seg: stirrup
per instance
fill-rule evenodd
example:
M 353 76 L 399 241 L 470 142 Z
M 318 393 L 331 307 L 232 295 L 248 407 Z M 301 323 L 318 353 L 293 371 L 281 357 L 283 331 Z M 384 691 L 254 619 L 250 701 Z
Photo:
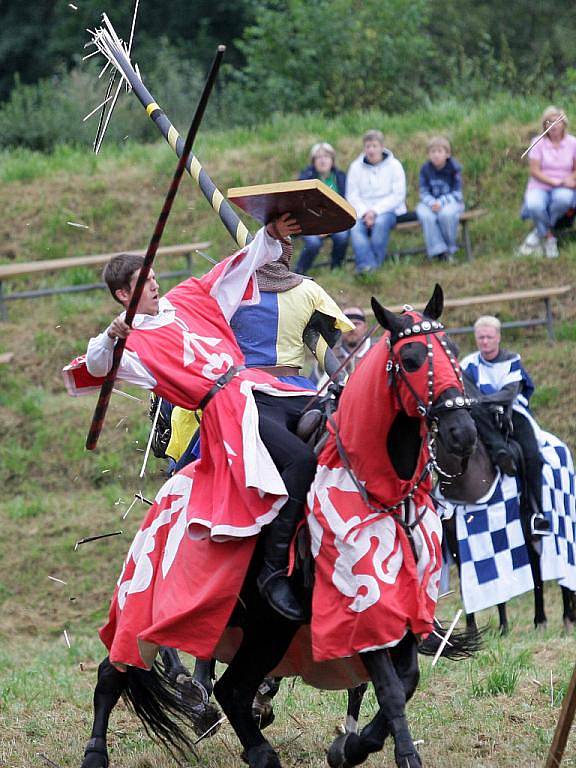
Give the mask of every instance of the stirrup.
M 287 576 L 287 568 L 283 568 L 272 572 L 262 580 L 259 575 L 256 580 L 257 586 L 260 594 L 272 609 L 285 618 L 291 621 L 303 622 L 305 618 L 304 610 L 293 592 Z M 279 600 L 275 600 L 273 592 L 269 587 L 272 582 L 276 581 L 281 577 L 285 579 L 284 586 L 288 593 L 289 599 L 293 602 L 295 607 L 291 610 L 289 605 L 283 606 Z
M 536 512 L 531 516 L 530 521 L 530 530 L 532 536 L 549 536 L 553 534 L 552 526 L 551 526 L 550 522 L 542 512 Z M 537 521 L 545 522 L 546 527 L 541 528 L 536 525 Z

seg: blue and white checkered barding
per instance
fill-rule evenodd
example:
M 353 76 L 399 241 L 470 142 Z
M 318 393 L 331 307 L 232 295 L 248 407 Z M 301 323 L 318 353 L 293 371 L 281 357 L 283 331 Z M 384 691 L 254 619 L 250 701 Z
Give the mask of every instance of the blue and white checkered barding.
M 467 613 L 472 613 L 507 601 L 533 588 L 533 581 L 528 559 L 528 554 L 520 522 L 520 488 L 517 478 L 498 475 L 492 487 L 483 499 L 473 505 L 452 504 L 444 500 L 444 518 L 456 514 L 456 527 L 461 563 L 461 587 L 464 606 Z M 572 590 L 576 590 L 576 506 L 574 468 L 570 451 L 557 437 L 540 429 L 527 412 L 522 410 L 530 419 L 538 439 L 544 460 L 543 477 L 543 509 L 550 522 L 553 535 L 542 537 L 541 571 L 543 580 L 553 579 Z

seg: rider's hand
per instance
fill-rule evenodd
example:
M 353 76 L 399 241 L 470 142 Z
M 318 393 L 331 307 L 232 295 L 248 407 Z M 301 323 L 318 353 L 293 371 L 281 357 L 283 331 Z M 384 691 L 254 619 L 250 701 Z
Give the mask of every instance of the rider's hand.
M 124 339 L 128 336 L 132 329 L 124 320 L 121 315 L 114 319 L 110 325 L 107 330 L 107 334 L 110 338 L 114 339 L 119 338 Z
M 301 228 L 297 220 L 289 213 L 285 213 L 274 219 L 266 225 L 266 232 L 272 237 L 279 240 L 284 240 L 290 235 L 297 235 L 301 233 Z

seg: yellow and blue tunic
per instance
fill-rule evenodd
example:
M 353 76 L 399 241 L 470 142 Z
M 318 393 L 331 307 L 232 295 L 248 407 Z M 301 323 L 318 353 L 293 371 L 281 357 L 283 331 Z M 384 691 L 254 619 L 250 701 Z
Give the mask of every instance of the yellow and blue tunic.
M 303 334 L 314 313 L 318 312 L 333 320 L 333 327 L 343 332 L 353 330 L 354 326 L 324 289 L 311 279 L 304 279 L 300 284 L 284 292 L 260 291 L 260 304 L 238 308 L 231 320 L 231 325 L 248 367 L 273 366 L 287 366 L 302 369 L 305 363 L 305 349 Z M 166 454 L 177 462 L 189 444 L 199 424 L 195 413 L 174 407 L 171 419 L 172 433 Z M 307 376 L 296 375 L 278 378 L 283 381 L 309 389 L 315 389 L 316 385 Z M 321 337 L 316 354 L 322 365 L 327 344 Z
M 232 318 L 231 326 L 244 356 L 248 367 L 275 366 L 287 366 L 302 369 L 305 363 L 305 348 L 303 340 L 303 334 L 314 312 L 319 312 L 334 320 L 333 326 L 343 332 L 353 330 L 354 326 L 324 289 L 312 280 L 306 278 L 298 285 L 284 292 L 261 291 L 260 304 L 239 308 Z M 279 378 L 283 381 L 307 388 L 316 388 L 309 378 L 300 375 Z M 321 351 L 321 363 L 325 349 Z

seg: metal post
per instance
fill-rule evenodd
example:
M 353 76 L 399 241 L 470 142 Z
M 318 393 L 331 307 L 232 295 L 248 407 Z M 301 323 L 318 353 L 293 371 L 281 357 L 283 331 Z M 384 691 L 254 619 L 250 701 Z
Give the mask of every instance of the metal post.
M 544 298 L 546 317 L 546 321 L 548 336 L 550 340 L 554 341 L 555 337 L 553 325 L 553 317 L 551 309 L 551 302 L 550 297 Z
M 0 279 L 0 321 L 8 321 L 8 316 L 6 303 L 3 296 L 3 283 Z
M 192 254 L 188 251 L 185 255 L 185 257 L 187 268 L 188 275 L 192 276 Z
M 472 261 L 474 258 L 471 244 L 470 235 L 468 227 L 468 220 L 462 220 L 461 223 L 465 249 L 466 254 L 469 261 Z

